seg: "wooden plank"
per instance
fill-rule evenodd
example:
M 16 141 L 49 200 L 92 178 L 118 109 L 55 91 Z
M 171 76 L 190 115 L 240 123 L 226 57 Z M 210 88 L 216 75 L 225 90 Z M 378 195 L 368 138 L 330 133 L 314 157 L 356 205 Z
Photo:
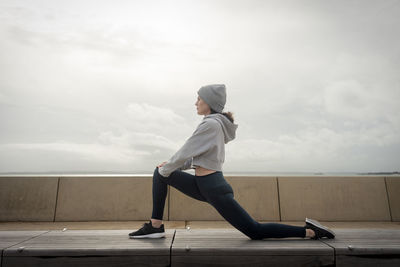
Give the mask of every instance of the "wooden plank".
M 400 266 L 400 230 L 392 229 L 384 229 L 373 228 L 369 229 L 339 229 L 335 230 L 336 235 L 336 239 L 324 239 L 323 242 L 335 249 L 336 257 L 336 266 Z
M 336 258 L 336 266 L 339 267 L 392 267 L 396 267 L 400 266 L 400 262 L 398 257 L 394 256 L 389 256 L 389 255 L 377 257 L 377 256 L 374 257 L 371 255 L 367 257 L 365 256 L 357 256 L 351 255 L 353 256 L 343 255 L 337 255 Z
M 385 254 L 400 253 L 400 230 L 392 229 L 335 229 L 336 239 L 323 239 L 323 242 L 336 249 L 336 255 L 356 255 L 373 253 L 374 254 Z
M 175 230 L 171 229 L 166 229 L 166 238 L 156 239 L 129 239 L 128 234 L 133 230 L 78 230 L 56 231 L 52 231 L 32 239 L 26 241 L 16 246 L 13 246 L 5 250 L 3 256 L 69 256 L 112 255 L 162 255 L 169 256 L 169 252 L 173 235 Z M 21 251 L 19 247 L 25 247 Z
M 351 266 L 400 266 L 400 230 L 394 229 L 377 229 L 334 229 L 337 235 L 335 239 L 327 239 L 315 240 L 299 238 L 267 238 L 263 240 L 251 240 L 236 229 L 177 229 L 172 243 L 175 229 L 167 229 L 167 237 L 162 239 L 129 239 L 127 234 L 133 230 L 86 230 L 48 231 L 0 231 L 0 245 L 3 250 L 2 267 L 17 266 L 27 267 L 32 266 L 104 266 L 108 265 L 119 266 L 168 266 L 171 262 L 171 266 L 278 266 L 318 266 L 322 265 Z M 336 253 L 336 263 L 334 259 Z
M 59 267 L 87 267 L 94 266 L 92 267 L 115 266 L 143 266 L 162 267 L 169 266 L 170 261 L 169 256 L 156 256 L 156 257 L 147 255 L 123 256 L 111 256 L 105 255 L 103 256 L 99 255 L 97 256 L 87 256 L 61 257 L 63 256 L 55 257 L 4 257 L 3 263 L 3 267 L 20 267 L 22 266 L 27 267 L 31 266 L 52 267 L 56 266 Z
M 0 231 L 0 249 L 3 250 L 7 248 L 39 235 L 46 233 L 48 231 Z
M 173 229 L 166 231 L 166 238 L 156 239 L 131 239 L 127 236 L 132 230 L 80 230 L 52 231 L 4 250 L 3 261 L 3 267 L 24 266 L 24 267 L 35 266 L 130 266 L 169 266 L 170 262 L 170 249 L 174 233 Z
M 298 238 L 267 238 L 263 240 L 252 240 L 237 230 L 235 229 L 193 229 L 189 230 L 177 229 L 171 251 L 171 266 L 211 266 L 215 265 L 238 266 L 277 266 L 292 266 L 301 265 L 305 266 L 322 265 L 334 265 L 334 250 L 327 245 L 317 240 Z
M 2 259 L 3 250 L 5 249 L 12 246 L 20 243 L 24 241 L 47 232 L 48 231 L 0 231 L 0 250 L 1 248 L 0 257 L 0 267 L 5 266 L 2 264 L 3 258 Z
M 276 255 L 262 256 L 242 256 L 244 255 L 236 256 L 203 255 L 201 256 L 172 256 L 171 261 L 172 262 L 171 267 L 187 267 L 185 266 L 195 267 L 225 266 L 262 267 L 268 266 L 275 267 L 277 266 L 282 267 L 288 267 L 305 266 L 309 267 L 318 266 L 334 266 L 333 255 L 302 255 L 280 256 Z

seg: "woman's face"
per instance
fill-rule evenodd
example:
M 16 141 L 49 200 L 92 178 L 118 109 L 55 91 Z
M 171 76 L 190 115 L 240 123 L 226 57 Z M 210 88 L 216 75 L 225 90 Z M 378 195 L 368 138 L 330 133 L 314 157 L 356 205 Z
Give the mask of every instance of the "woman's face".
M 207 115 L 211 113 L 210 107 L 209 107 L 207 103 L 206 103 L 198 96 L 197 100 L 195 104 L 197 107 L 197 114 L 200 115 Z

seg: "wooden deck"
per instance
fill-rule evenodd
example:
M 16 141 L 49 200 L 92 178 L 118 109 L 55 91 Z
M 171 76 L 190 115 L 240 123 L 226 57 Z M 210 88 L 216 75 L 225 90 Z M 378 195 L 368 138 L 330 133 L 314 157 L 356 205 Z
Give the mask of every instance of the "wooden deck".
M 330 240 L 326 239 L 316 240 L 297 238 L 251 240 L 235 229 L 181 229 L 167 229 L 167 237 L 162 239 L 128 239 L 128 233 L 135 229 L 123 230 L 84 230 L 0 231 L 1 267 L 20 266 L 26 267 L 33 266 L 183 266 L 356 266 L 400 266 L 400 229 L 378 229 L 374 228 L 354 229 L 333 229 L 337 234 L 336 239 Z

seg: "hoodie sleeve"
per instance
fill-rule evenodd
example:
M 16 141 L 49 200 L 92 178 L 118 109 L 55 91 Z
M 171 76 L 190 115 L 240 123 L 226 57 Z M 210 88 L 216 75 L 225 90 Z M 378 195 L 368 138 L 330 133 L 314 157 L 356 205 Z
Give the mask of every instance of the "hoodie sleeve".
M 179 168 L 177 169 L 182 170 L 186 170 L 191 168 L 193 160 L 193 157 L 192 157 L 188 159 L 184 162 L 183 166 L 182 166 Z
M 158 173 L 164 177 L 168 177 L 171 173 L 180 167 L 185 168 L 191 158 L 195 157 L 209 150 L 215 143 L 215 139 L 218 133 L 217 124 L 210 120 L 203 120 L 198 126 L 190 138 L 188 138 L 184 144 L 163 166 L 158 168 Z

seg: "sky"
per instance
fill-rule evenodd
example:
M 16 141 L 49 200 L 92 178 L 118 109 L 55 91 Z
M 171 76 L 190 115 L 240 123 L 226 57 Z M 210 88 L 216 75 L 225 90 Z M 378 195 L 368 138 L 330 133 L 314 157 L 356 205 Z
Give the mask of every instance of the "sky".
M 191 135 L 204 116 L 196 113 L 197 90 L 203 85 L 221 83 L 227 86 L 227 100 L 224 111 L 231 111 L 238 126 L 235 140 L 225 145 L 224 172 L 373 172 L 400 171 L 400 0 L 357 1 L 347 0 L 325 1 L 206 0 L 164 1 L 114 1 L 1 0 L 0 8 L 0 172 L 91 172 L 152 173 L 157 165 L 169 159 Z

